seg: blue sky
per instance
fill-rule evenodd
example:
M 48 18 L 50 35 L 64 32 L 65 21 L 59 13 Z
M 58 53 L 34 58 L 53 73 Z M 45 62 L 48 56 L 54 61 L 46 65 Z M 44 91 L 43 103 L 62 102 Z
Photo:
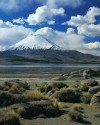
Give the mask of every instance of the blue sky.
M 52 32 L 53 29 L 55 31 L 58 36 L 59 39 L 60 37 L 59 33 L 64 35 L 64 44 L 62 43 L 65 47 L 66 44 L 66 49 L 75 49 L 84 52 L 92 54 L 99 55 L 98 54 L 100 47 L 100 0 L 0 0 L 0 49 L 8 47 L 23 39 L 28 36 L 31 32 L 37 32 L 38 30 L 42 32 L 45 32 L 49 34 Z M 72 43 L 68 43 L 68 40 L 73 42 Z M 76 44 L 78 45 L 74 48 L 73 46 Z M 70 44 L 70 46 L 67 47 L 68 44 Z M 50 36 L 50 34 L 49 37 L 51 40 Z

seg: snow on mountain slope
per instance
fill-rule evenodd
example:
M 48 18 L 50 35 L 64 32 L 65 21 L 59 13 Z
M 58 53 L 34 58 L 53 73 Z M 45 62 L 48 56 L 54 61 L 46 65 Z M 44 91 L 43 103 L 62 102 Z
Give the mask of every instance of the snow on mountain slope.
M 44 36 L 45 35 L 37 34 L 35 33 L 36 34 L 32 33 L 34 34 L 30 34 L 29 36 L 24 39 L 20 41 L 14 45 L 10 47 L 11 50 L 18 49 L 16 50 L 30 49 L 51 49 L 49 48 L 56 49 L 61 49 L 61 47 L 60 47 Z

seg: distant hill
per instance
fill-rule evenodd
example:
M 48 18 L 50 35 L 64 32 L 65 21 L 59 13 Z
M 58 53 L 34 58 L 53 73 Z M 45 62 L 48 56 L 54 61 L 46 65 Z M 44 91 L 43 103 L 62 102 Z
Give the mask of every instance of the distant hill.
M 84 54 L 80 52 L 72 50 L 60 50 L 49 48 L 51 49 L 25 49 L 19 50 L 17 49 L 9 50 L 1 52 L 0 53 L 0 64 L 25 64 L 42 63 L 59 63 L 74 64 L 83 63 L 90 64 L 88 63 L 92 64 L 94 63 L 95 64 L 99 64 L 100 62 L 100 58 L 99 56 L 95 56 L 88 54 Z

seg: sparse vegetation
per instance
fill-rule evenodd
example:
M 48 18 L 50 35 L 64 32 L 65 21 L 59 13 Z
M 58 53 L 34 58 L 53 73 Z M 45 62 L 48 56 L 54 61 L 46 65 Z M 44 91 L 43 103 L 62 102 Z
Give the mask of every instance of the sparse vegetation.
M 89 88 L 90 87 L 86 84 L 82 84 L 80 87 L 80 90 L 86 92 L 88 92 Z
M 52 85 L 53 88 L 55 88 L 62 89 L 60 88 L 66 87 L 67 89 L 68 85 L 62 82 L 54 82 Z
M 66 80 L 66 78 L 62 76 L 56 79 L 58 81 L 62 81 Z
M 92 100 L 93 95 L 89 93 L 84 93 L 81 98 L 81 100 L 83 103 L 90 104 L 91 98 Z
M 24 95 L 18 94 L 12 94 L 8 92 L 0 91 L 0 107 L 3 107 L 7 106 L 18 103 L 23 103 L 28 101 L 28 100 Z
M 70 121 L 83 122 L 84 118 L 82 114 L 82 113 L 79 112 L 75 110 L 71 110 L 68 114 L 69 119 Z
M 79 104 L 73 104 L 71 108 L 72 110 L 79 111 L 83 110 L 82 106 Z
M 80 93 L 75 92 L 73 89 L 69 88 L 63 88 L 65 89 L 61 89 L 60 91 L 54 93 L 54 94 L 50 97 L 55 98 L 62 102 L 76 102 L 80 101 Z
M 26 96 L 27 96 L 28 99 L 32 101 L 38 101 L 43 99 L 44 97 L 44 95 L 40 92 L 36 90 L 30 90 L 32 91 L 28 91 Z
M 19 116 L 12 110 L 2 109 L 0 109 L 0 125 L 21 125 L 20 122 Z
M 21 92 L 20 91 L 19 89 L 16 85 L 12 85 L 10 89 L 9 90 L 10 94 L 11 93 L 17 94 Z
M 53 104 L 55 107 L 59 107 L 59 109 L 61 109 L 68 108 L 68 107 L 67 103 L 61 102 L 60 102 L 56 99 L 52 99 Z
M 36 82 L 33 83 L 33 80 L 30 85 L 30 83 L 16 79 L 17 80 L 7 80 L 6 82 L 2 82 L 2 84 L 0 84 L 0 125 L 14 125 L 12 124 L 21 125 L 31 125 L 30 123 L 34 122 L 33 121 L 32 119 L 37 120 L 34 118 L 43 118 L 58 117 L 57 119 L 60 117 L 64 119 L 65 121 L 72 122 L 72 121 L 76 122 L 89 123 L 89 122 L 83 120 L 86 116 L 88 120 L 88 117 L 86 113 L 91 112 L 92 108 L 93 107 L 93 111 L 95 111 L 94 107 L 95 105 L 98 109 L 99 107 L 99 95 L 98 98 L 94 95 L 95 98 L 92 98 L 93 96 L 90 91 L 92 89 L 96 88 L 96 92 L 98 91 L 97 88 L 100 85 L 93 87 L 92 87 L 86 84 L 79 84 L 82 82 L 79 80 L 75 81 L 75 83 L 73 82 L 64 82 L 58 81 L 50 83 L 48 82 L 39 84 L 35 85 Z M 93 106 L 87 105 L 89 104 L 93 105 Z M 87 104 L 82 104 L 85 103 Z

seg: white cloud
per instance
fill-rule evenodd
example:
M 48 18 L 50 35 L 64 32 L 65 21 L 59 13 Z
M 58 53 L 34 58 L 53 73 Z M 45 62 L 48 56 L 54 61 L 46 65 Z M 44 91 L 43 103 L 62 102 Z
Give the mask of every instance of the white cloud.
M 9 46 L 15 43 L 24 38 L 30 33 L 32 32 L 32 30 L 24 27 L 22 26 L 13 25 L 12 23 L 8 21 L 6 22 L 0 21 L 0 46 L 8 47 Z
M 72 28 L 68 28 L 67 30 L 67 34 L 74 34 L 75 32 L 76 31 Z
M 46 4 L 50 7 L 52 8 L 56 8 L 64 6 L 67 6 L 75 8 L 83 4 L 83 0 L 42 0 L 40 1 L 42 2 L 45 4 Z M 38 0 L 39 1 L 41 0 Z
M 86 15 L 82 16 L 81 15 L 73 16 L 71 17 L 70 21 L 67 21 L 68 25 L 74 26 L 78 27 L 76 26 L 80 26 L 86 24 L 91 24 L 96 22 L 96 21 L 95 17 L 100 15 L 100 8 L 94 7 L 90 7 Z
M 14 23 L 21 24 L 25 24 L 26 20 L 23 18 L 19 18 L 17 19 L 13 19 L 12 22 Z
M 95 23 L 96 21 L 95 17 L 100 15 L 100 8 L 96 7 L 90 7 L 86 15 L 86 17 L 90 23 Z
M 100 42 L 98 41 L 94 42 L 91 42 L 85 45 L 90 49 L 100 49 Z
M 4 24 L 3 23 L 3 20 L 0 20 L 0 25 Z
M 66 33 L 54 30 L 53 29 L 48 27 L 43 27 L 45 28 L 42 28 L 36 31 L 36 34 L 40 34 L 44 36 L 55 43 L 56 44 L 60 46 L 64 49 L 70 50 L 74 50 L 79 49 L 77 50 L 81 49 L 81 48 L 83 41 L 84 37 L 75 33 L 74 30 L 75 29 L 67 29 L 67 32 Z M 68 33 L 70 30 L 70 34 L 68 34 Z M 72 31 L 74 33 L 71 34 Z
M 78 28 L 78 33 L 81 34 L 91 37 L 93 37 L 100 36 L 100 25 L 99 24 L 97 25 L 92 24 L 88 25 L 83 25 L 79 27 Z
M 52 21 L 48 21 L 49 26 L 50 25 L 54 25 L 55 23 L 55 21 L 51 20 Z
M 63 23 L 60 24 L 62 25 L 67 25 L 67 22 L 63 22 Z
M 58 45 L 64 49 L 69 50 L 75 50 L 86 53 L 98 55 L 100 56 L 99 49 L 100 51 L 100 43 L 99 41 L 87 43 L 86 42 L 84 39 L 86 37 L 80 34 L 75 33 L 74 29 L 73 28 L 69 28 L 68 27 L 67 32 L 63 32 L 55 30 L 52 30 L 54 29 L 47 27 L 43 27 L 45 28 L 42 28 L 34 32 L 34 34 L 39 34 L 44 36 L 48 39 L 54 43 Z M 13 25 L 15 26 L 5 27 L 1 27 L 0 30 L 0 50 L 2 49 L 6 49 L 4 48 L 7 47 L 14 45 L 17 42 L 28 36 L 28 34 L 33 33 L 33 31 L 29 29 L 22 26 L 21 26 Z
M 6 50 L 6 46 L 1 46 L 0 44 L 0 51 L 2 51 Z
M 84 45 L 84 49 L 82 51 L 83 53 L 87 53 L 92 54 L 98 56 L 100 56 L 100 41 L 94 41 L 96 42 L 85 43 Z
M 73 28 L 68 28 L 66 33 L 54 30 L 53 29 L 48 27 L 43 27 L 45 28 L 42 28 L 36 31 L 35 34 L 40 34 L 44 36 L 48 39 L 55 43 L 56 44 L 62 47 L 63 49 L 68 50 L 76 50 L 81 52 L 86 53 L 97 55 L 99 55 L 100 56 L 99 50 L 100 48 L 100 43 L 99 41 L 95 42 L 86 43 L 85 39 L 84 41 L 85 37 L 84 36 L 76 33 L 75 32 Z
M 100 16 L 100 8 L 94 7 L 90 7 L 86 14 L 87 15 L 81 16 L 82 15 L 72 16 L 70 20 L 71 21 L 69 21 L 62 23 L 64 24 L 68 23 L 66 24 L 77 27 L 78 33 L 83 35 L 91 37 L 95 37 L 100 35 L 100 25 L 98 24 L 94 24 L 96 21 L 96 16 Z
M 29 5 L 34 4 L 36 4 L 33 2 L 37 0 L 0 0 L 0 9 L 6 12 L 10 11 L 15 12 L 14 11 L 19 11 L 27 7 L 29 7 Z M 12 11 L 12 10 L 13 10 L 13 11 Z
M 35 13 L 29 15 L 27 19 L 27 22 L 31 25 L 35 25 L 43 22 L 47 22 L 52 20 L 54 16 L 61 15 L 59 16 L 63 16 L 65 12 L 66 11 L 62 8 L 56 9 L 52 9 L 47 6 L 42 6 L 37 8 Z
M 6 12 L 11 11 L 11 12 L 18 11 L 22 10 L 30 6 L 30 5 L 34 5 L 33 6 L 38 2 L 38 3 L 42 3 L 42 5 L 48 5 L 50 8 L 55 7 L 53 8 L 57 7 L 61 7 L 66 6 L 74 7 L 74 8 L 79 6 L 82 5 L 83 1 L 84 0 L 0 0 L 0 9 Z
M 67 21 L 67 24 L 73 26 L 77 26 L 75 27 L 80 26 L 88 23 L 88 22 L 87 18 L 86 20 L 84 16 L 78 15 L 76 16 L 71 16 L 71 17 L 70 21 Z
M 14 25 L 12 23 L 8 21 L 6 22 L 5 22 L 2 20 L 0 20 L 0 27 L 12 27 Z

